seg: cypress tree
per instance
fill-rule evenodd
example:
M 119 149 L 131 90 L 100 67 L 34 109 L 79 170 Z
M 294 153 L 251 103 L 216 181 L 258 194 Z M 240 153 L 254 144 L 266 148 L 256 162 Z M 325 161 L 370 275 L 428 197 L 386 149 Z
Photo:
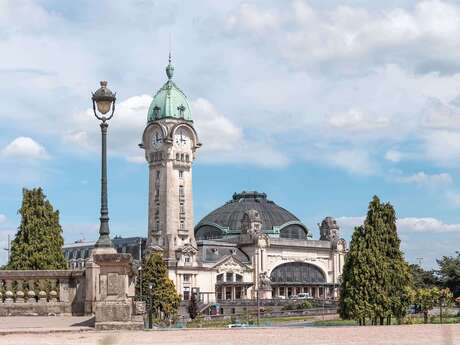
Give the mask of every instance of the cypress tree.
M 341 279 L 341 289 L 339 305 L 341 319 L 354 319 L 361 324 L 365 323 L 365 319 L 368 315 L 369 308 L 367 299 L 366 288 L 368 281 L 367 273 L 368 273 L 367 257 L 364 245 L 364 227 L 360 226 L 355 228 L 350 245 L 350 249 L 348 253 L 344 264 L 343 273 Z
M 395 210 L 390 203 L 382 204 L 376 195 L 369 204 L 367 215 L 363 226 L 356 227 L 352 239 L 344 267 L 340 300 L 340 313 L 342 318 L 355 319 L 361 324 L 365 324 L 368 318 L 372 324 L 383 324 L 386 318 L 387 323 L 391 323 L 391 317 L 394 316 L 399 319 L 404 316 L 410 300 L 408 289 L 410 285 L 410 270 L 400 250 L 400 241 L 397 234 Z
M 145 260 L 143 267 L 143 273 L 142 290 L 144 295 L 147 296 L 147 303 L 152 302 L 151 306 L 153 314 L 160 319 L 167 319 L 175 316 L 180 303 L 180 298 L 176 291 L 174 283 L 168 276 L 168 269 L 161 255 L 157 253 L 155 253 L 148 256 Z M 141 283 L 138 280 L 138 291 Z M 148 288 L 151 283 L 152 289 Z
M 59 211 L 55 210 L 44 194 L 42 188 L 36 188 L 29 190 L 23 188 L 23 198 L 22 205 L 18 212 L 21 216 L 21 222 L 11 246 L 11 254 L 7 269 L 18 270 L 35 270 L 58 269 L 65 269 L 67 265 L 62 249 L 64 242 L 62 235 L 62 229 L 59 223 Z
M 405 260 L 402 252 L 400 249 L 400 240 L 397 233 L 396 219 L 395 210 L 391 204 L 387 203 L 382 206 L 382 211 L 383 217 L 386 227 L 384 235 L 384 254 L 388 266 L 388 270 L 386 282 L 387 286 L 386 289 L 390 304 L 390 314 L 396 317 L 400 321 L 405 315 L 411 299 L 407 297 L 407 289 L 412 287 L 412 282 L 409 264 Z

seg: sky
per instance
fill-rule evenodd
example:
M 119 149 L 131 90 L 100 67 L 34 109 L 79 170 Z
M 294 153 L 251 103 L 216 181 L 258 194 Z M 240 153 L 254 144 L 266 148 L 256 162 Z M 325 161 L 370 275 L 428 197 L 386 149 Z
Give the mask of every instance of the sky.
M 171 49 L 175 68 L 174 79 L 192 103 L 194 123 L 202 144 L 193 167 L 195 222 L 231 198 L 232 193 L 248 189 L 266 192 L 269 198 L 301 218 L 316 239 L 320 236 L 317 225 L 325 216 L 334 216 L 342 227 L 342 236 L 349 241 L 354 227 L 362 223 L 373 194 L 394 205 L 398 216 L 398 230 L 407 260 L 431 268 L 436 267 L 436 259 L 460 249 L 460 1 L 334 1 L 330 0 L 244 1 L 169 1 L 135 0 L 116 1 L 0 0 L 0 237 L 0 265 L 6 261 L 7 236 L 16 234 L 23 188 L 42 186 L 55 208 L 59 210 L 65 241 L 95 240 L 98 234 L 100 166 L 100 130 L 91 108 L 91 94 L 103 79 L 117 95 L 117 109 L 109 127 L 109 205 L 111 234 L 125 236 L 147 236 L 148 169 L 139 146 L 151 98 L 167 79 L 164 70 Z

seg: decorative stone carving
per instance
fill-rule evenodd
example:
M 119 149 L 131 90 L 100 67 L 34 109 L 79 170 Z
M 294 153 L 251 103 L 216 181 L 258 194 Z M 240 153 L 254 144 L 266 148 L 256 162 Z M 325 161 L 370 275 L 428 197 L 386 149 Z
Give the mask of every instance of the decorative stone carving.
M 262 222 L 258 210 L 251 209 L 244 213 L 241 222 L 241 234 L 243 235 L 248 234 L 252 240 L 257 239 L 260 234 L 262 234 Z
M 142 301 L 135 301 L 134 304 L 134 311 L 135 315 L 144 315 L 146 312 L 146 302 Z
M 11 290 L 7 290 L 5 293 L 5 303 L 13 303 L 14 301 L 13 296 L 14 298 L 14 295 L 12 291 Z
M 116 273 L 108 273 L 107 278 L 107 295 L 117 295 L 120 293 L 121 289 L 121 285 L 120 276 Z
M 36 303 L 36 297 L 35 299 L 36 295 L 35 292 L 33 290 L 29 290 L 27 293 L 27 303 Z
M 219 265 L 217 270 L 219 273 L 224 272 L 229 272 L 240 273 L 240 274 L 244 272 L 250 271 L 250 268 L 247 266 L 238 262 L 234 257 L 229 257 L 228 259 L 223 262 Z
M 44 290 L 40 290 L 38 296 L 40 304 L 41 303 L 47 303 L 47 294 Z
M 55 290 L 51 290 L 49 293 L 50 298 L 49 299 L 50 302 L 57 302 L 57 292 Z
M 193 256 L 194 255 L 197 253 L 197 249 L 192 245 L 190 243 L 186 243 L 181 249 L 181 252 L 185 255 Z
M 271 288 L 271 281 L 267 273 L 268 272 L 263 272 L 259 274 L 259 288 L 263 290 L 270 290 Z
M 16 293 L 16 303 L 24 303 L 24 292 L 22 290 L 18 290 Z

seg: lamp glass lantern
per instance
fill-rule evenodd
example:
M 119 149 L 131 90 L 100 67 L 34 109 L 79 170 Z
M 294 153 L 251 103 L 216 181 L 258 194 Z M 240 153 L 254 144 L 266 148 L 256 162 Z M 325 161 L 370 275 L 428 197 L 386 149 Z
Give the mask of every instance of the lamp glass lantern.
M 95 115 L 102 120 L 109 120 L 113 115 L 115 108 L 116 94 L 111 91 L 111 90 L 107 88 L 107 81 L 101 81 L 100 84 L 101 87 L 92 95 L 93 107 Z M 105 115 L 111 111 L 112 110 L 111 114 L 107 119 Z M 102 117 L 99 117 L 96 112 L 96 110 L 103 115 Z

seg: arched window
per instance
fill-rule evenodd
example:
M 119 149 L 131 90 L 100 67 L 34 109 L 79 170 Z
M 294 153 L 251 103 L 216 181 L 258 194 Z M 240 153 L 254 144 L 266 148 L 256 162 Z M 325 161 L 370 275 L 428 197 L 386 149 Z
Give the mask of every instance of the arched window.
M 284 227 L 280 232 L 280 238 L 296 239 L 300 239 L 303 240 L 307 239 L 307 233 L 305 229 L 299 225 L 295 224 L 294 224 Z
M 219 239 L 223 237 L 223 235 L 222 231 L 218 228 L 213 226 L 206 225 L 201 227 L 200 227 L 196 232 L 195 236 L 197 240 L 204 240 Z
M 302 262 L 293 262 L 289 263 L 286 263 L 276 267 L 271 273 L 270 277 L 271 283 L 326 283 L 326 279 L 324 273 L 317 267 L 311 264 Z

